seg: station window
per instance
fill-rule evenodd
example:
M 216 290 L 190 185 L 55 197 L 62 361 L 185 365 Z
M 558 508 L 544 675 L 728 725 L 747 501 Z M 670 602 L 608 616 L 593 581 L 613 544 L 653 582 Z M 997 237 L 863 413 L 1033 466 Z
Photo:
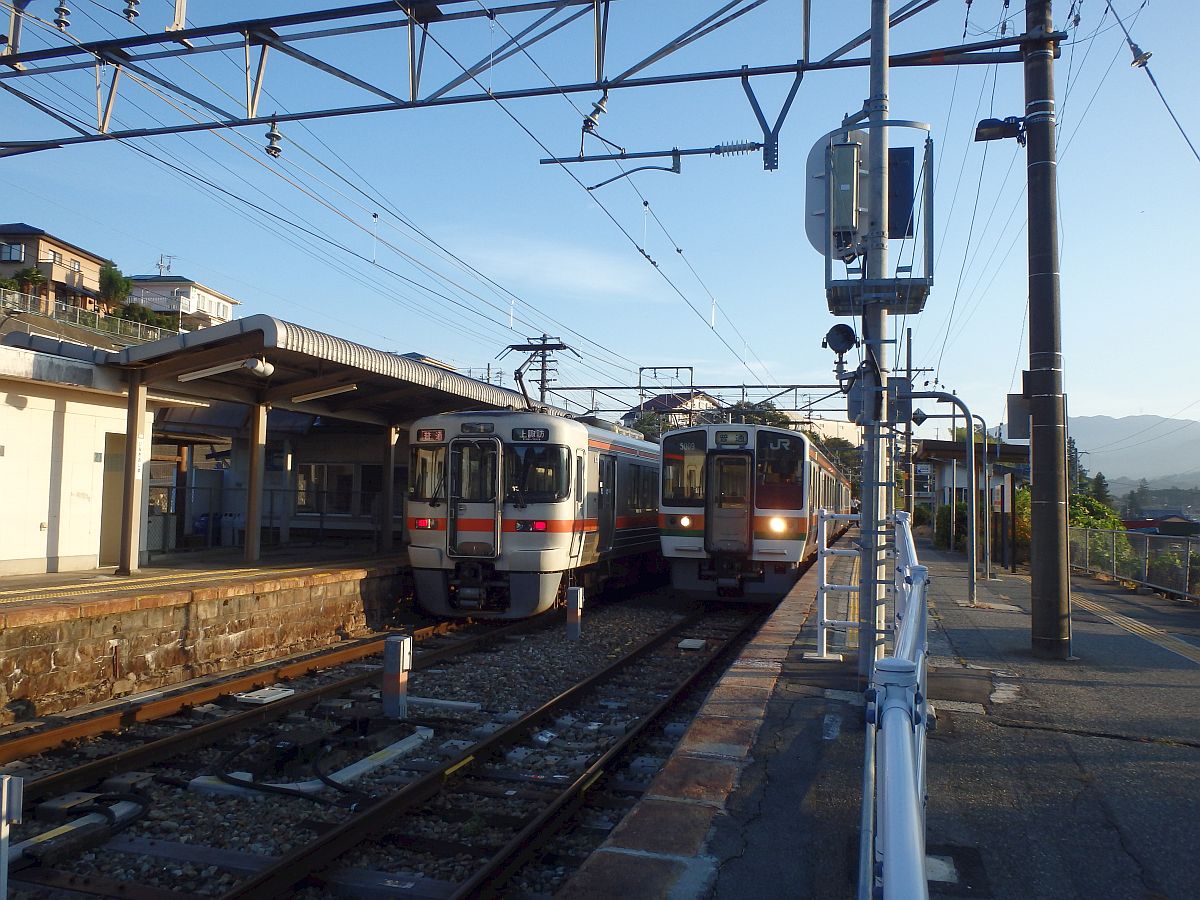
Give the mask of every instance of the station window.
M 21 243 L 0 243 L 0 262 L 24 262 L 25 258 L 25 246 Z
M 296 509 L 302 513 L 322 513 L 334 515 L 352 515 L 354 511 L 354 465 L 347 463 L 338 464 L 328 463 L 298 464 L 296 472 Z

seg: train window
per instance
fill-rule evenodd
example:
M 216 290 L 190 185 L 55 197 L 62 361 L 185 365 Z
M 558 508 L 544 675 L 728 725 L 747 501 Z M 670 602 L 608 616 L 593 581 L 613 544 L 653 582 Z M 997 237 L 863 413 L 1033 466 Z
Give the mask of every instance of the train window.
M 507 444 L 504 453 L 505 502 L 518 504 L 556 502 L 566 499 L 570 492 L 570 453 L 568 447 L 545 444 Z
M 414 445 L 411 452 L 410 477 L 408 492 L 409 498 L 416 501 L 428 501 L 432 499 L 442 499 L 445 495 L 445 446 L 418 446 Z
M 667 436 L 662 441 L 662 498 L 664 506 L 702 507 L 704 503 L 704 473 L 707 444 L 707 434 L 703 431 L 691 431 Z
M 790 435 L 767 431 L 758 431 L 756 448 L 756 506 L 761 509 L 802 509 L 804 505 L 804 440 L 797 435 Z
M 471 502 L 493 502 L 496 498 L 497 466 L 497 443 L 492 440 L 481 440 L 475 441 L 459 440 L 452 443 L 451 460 L 451 491 L 455 499 Z

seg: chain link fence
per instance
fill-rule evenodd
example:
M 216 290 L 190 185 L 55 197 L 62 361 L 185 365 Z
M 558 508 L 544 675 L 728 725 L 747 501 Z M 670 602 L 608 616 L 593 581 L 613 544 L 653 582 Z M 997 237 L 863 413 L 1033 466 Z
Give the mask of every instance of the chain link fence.
M 1200 602 L 1200 538 L 1085 528 L 1071 528 L 1069 536 L 1071 567 L 1140 585 Z

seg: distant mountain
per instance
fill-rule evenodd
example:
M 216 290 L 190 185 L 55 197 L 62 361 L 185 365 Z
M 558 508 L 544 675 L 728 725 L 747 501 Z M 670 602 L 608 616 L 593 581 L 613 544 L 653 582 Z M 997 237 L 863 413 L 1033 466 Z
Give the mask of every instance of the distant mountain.
M 1118 418 L 1103 416 L 1070 417 L 1067 431 L 1083 455 L 1081 464 L 1093 475 L 1103 471 L 1114 495 L 1120 495 L 1136 487 L 1139 480 L 1145 478 L 1153 489 L 1173 487 L 1186 488 L 1200 486 L 1200 422 L 1143 415 Z

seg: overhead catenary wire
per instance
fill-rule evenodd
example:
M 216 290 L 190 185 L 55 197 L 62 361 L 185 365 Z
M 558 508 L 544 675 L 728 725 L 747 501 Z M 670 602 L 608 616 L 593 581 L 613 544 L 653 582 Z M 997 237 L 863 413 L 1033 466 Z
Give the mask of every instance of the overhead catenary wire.
M 448 279 L 443 273 L 435 271 L 430 267 L 419 260 L 412 258 L 410 254 L 406 254 L 398 248 L 393 248 L 402 256 L 407 258 L 410 263 L 418 268 L 423 268 L 428 276 L 451 284 L 453 287 L 466 293 L 474 296 L 482 302 L 487 303 L 487 301 L 482 298 L 477 294 L 468 290 L 461 285 L 454 283 L 452 279 Z M 186 105 L 182 101 L 176 102 L 171 98 L 165 96 L 154 88 L 146 84 L 135 77 L 131 76 L 135 83 L 138 83 L 153 94 L 179 111 L 184 112 L 185 115 L 190 115 L 184 107 Z M 310 199 L 320 202 L 332 209 L 336 213 L 337 211 L 333 206 L 323 199 L 315 195 L 313 191 L 303 189 L 298 185 L 293 184 L 293 186 L 298 188 L 303 192 L 309 195 Z M 202 78 L 214 87 L 221 91 L 227 96 L 233 97 L 229 92 L 224 90 L 220 85 L 205 76 L 201 73 L 197 72 Z M 527 322 L 522 324 L 528 325 L 529 330 L 542 330 L 544 327 L 537 323 L 529 323 Z M 253 156 L 238 148 L 234 147 L 236 151 L 241 153 L 256 162 L 262 163 Z M 407 280 L 415 287 L 422 290 L 428 290 L 428 287 L 420 284 L 410 279 Z M 386 270 L 395 277 L 402 278 L 402 279 L 406 277 L 394 270 Z M 424 311 L 418 308 L 413 308 L 413 311 L 423 314 L 429 317 L 428 311 Z M 521 298 L 515 298 L 522 301 L 522 304 L 528 308 L 533 308 L 532 304 L 525 303 Z M 454 323 L 448 320 L 442 320 L 442 324 L 453 325 Z M 232 143 L 225 139 L 223 135 L 218 135 L 232 147 L 233 147 Z M 445 295 L 440 292 L 435 292 L 440 297 L 445 298 Z M 482 335 L 475 333 L 476 338 L 482 338 Z M 600 370 L 596 370 L 597 374 L 605 375 Z M 261 193 L 261 190 L 256 187 L 253 188 Z M 188 68 L 194 69 L 189 63 Z M 495 309 L 495 304 L 489 304 Z M 273 173 L 283 177 L 280 173 Z M 434 316 L 435 320 L 441 317 Z M 311 176 L 311 172 L 306 173 Z M 346 197 L 343 193 L 341 196 Z M 68 39 L 72 39 L 69 35 Z M 272 198 L 272 202 L 276 202 Z M 242 136 L 238 133 L 240 138 Z M 629 362 L 632 363 L 631 359 Z
M 560 169 L 565 172 L 617 228 L 631 245 L 650 262 L 654 269 L 676 295 L 680 297 L 698 318 L 707 325 L 707 319 L 695 306 L 655 261 L 648 256 L 629 231 L 593 192 L 587 191 L 586 186 L 567 166 L 560 164 Z M 548 156 L 554 155 L 544 142 L 539 138 L 498 98 L 492 97 L 494 103 Z M 430 34 L 429 39 L 482 90 L 485 90 L 477 76 L 472 74 L 464 64 L 437 38 Z M 718 339 L 752 376 L 761 381 L 761 379 L 721 334 L 714 329 L 710 329 Z

